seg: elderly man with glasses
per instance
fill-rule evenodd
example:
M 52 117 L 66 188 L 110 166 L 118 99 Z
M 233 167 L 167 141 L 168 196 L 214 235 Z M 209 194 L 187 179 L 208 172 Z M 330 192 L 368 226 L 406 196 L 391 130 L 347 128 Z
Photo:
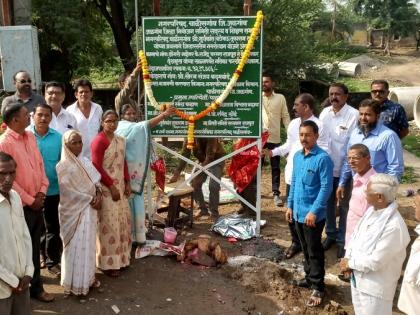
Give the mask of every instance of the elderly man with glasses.
M 28 110 L 29 113 L 31 113 L 36 105 L 40 104 L 44 104 L 45 102 L 44 98 L 40 95 L 37 94 L 32 91 L 32 81 L 30 77 L 29 73 L 23 70 L 20 70 L 14 74 L 13 78 L 13 82 L 16 88 L 16 92 L 12 95 L 5 98 L 2 103 L 1 112 L 3 112 L 3 109 L 8 105 L 14 103 L 23 103 Z
M 399 103 L 395 103 L 388 99 L 389 91 L 389 85 L 387 81 L 383 80 L 374 80 L 371 84 L 371 98 L 381 104 L 381 110 L 380 119 L 385 126 L 396 132 L 400 139 L 404 138 L 409 132 L 409 127 L 407 117 L 404 109 Z
M 372 314 L 391 315 L 394 296 L 404 260 L 406 256 L 406 248 L 410 241 L 408 230 L 404 220 L 398 210 L 398 205 L 395 200 L 398 188 L 398 181 L 396 177 L 388 174 L 375 174 L 370 177 L 366 192 L 367 202 L 372 205 L 367 211 L 355 228 L 346 251 L 345 258 L 340 261 L 340 270 L 345 273 L 351 273 L 351 289 L 353 306 L 356 314 Z

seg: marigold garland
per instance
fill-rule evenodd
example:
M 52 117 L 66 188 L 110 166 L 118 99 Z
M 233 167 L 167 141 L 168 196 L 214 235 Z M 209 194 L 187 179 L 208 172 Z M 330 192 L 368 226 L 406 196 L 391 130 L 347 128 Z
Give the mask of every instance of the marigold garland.
M 199 120 L 205 117 L 210 113 L 218 109 L 231 92 L 235 86 L 251 53 L 256 39 L 259 33 L 261 24 L 263 20 L 263 14 L 261 10 L 257 12 L 256 20 L 252 29 L 246 46 L 243 52 L 239 63 L 230 80 L 222 94 L 205 109 L 199 113 L 194 115 L 187 115 L 183 110 L 176 109 L 175 114 L 181 118 L 188 121 L 187 142 L 187 149 L 193 149 L 194 145 L 194 137 L 195 121 Z M 146 56 L 143 50 L 140 50 L 138 55 L 141 62 L 145 92 L 152 106 L 156 109 L 162 111 L 166 109 L 166 105 L 159 105 L 153 94 L 151 80 Z

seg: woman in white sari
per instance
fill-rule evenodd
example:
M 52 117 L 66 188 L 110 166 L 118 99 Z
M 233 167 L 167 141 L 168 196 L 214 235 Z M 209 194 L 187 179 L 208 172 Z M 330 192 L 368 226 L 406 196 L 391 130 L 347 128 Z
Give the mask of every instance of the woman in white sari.
M 88 159 L 80 156 L 83 144 L 81 135 L 78 131 L 70 130 L 63 135 L 64 144 L 62 148 L 61 161 L 56 165 L 60 190 L 59 218 L 60 224 L 60 233 L 63 243 L 63 251 L 61 263 L 61 284 L 64 288 L 65 294 L 86 295 L 91 287 L 100 287 L 100 282 L 95 278 L 96 264 L 95 253 L 96 249 L 97 209 L 100 209 L 102 198 L 100 188 L 100 175 Z

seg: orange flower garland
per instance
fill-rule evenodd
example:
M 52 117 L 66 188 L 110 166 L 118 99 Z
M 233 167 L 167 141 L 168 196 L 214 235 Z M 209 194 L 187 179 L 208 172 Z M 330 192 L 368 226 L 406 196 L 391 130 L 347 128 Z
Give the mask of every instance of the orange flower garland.
M 188 121 L 187 142 L 187 148 L 193 149 L 194 145 L 194 137 L 195 121 L 199 120 L 205 117 L 210 113 L 218 109 L 230 93 L 236 84 L 237 81 L 242 73 L 244 67 L 247 62 L 259 32 L 261 24 L 263 20 L 263 12 L 258 10 L 256 19 L 246 46 L 243 52 L 239 63 L 228 84 L 222 94 L 204 110 L 197 114 L 193 115 L 187 115 L 183 110 L 176 109 L 175 114 L 181 118 Z M 142 50 L 139 51 L 139 58 L 141 62 L 145 92 L 152 106 L 159 110 L 163 110 L 167 107 L 164 105 L 160 106 L 154 97 L 151 85 L 151 80 L 146 56 Z

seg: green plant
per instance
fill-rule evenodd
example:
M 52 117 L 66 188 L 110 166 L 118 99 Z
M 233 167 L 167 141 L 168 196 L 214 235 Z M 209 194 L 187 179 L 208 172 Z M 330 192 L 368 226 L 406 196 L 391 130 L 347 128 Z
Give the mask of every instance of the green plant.
M 404 173 L 401 179 L 401 183 L 404 184 L 411 184 L 416 182 L 418 177 L 418 175 L 414 172 L 414 168 L 412 167 L 406 166 L 404 172 Z
M 404 149 L 412 153 L 418 157 L 420 157 L 420 136 L 413 135 L 409 135 L 405 137 L 402 142 Z

